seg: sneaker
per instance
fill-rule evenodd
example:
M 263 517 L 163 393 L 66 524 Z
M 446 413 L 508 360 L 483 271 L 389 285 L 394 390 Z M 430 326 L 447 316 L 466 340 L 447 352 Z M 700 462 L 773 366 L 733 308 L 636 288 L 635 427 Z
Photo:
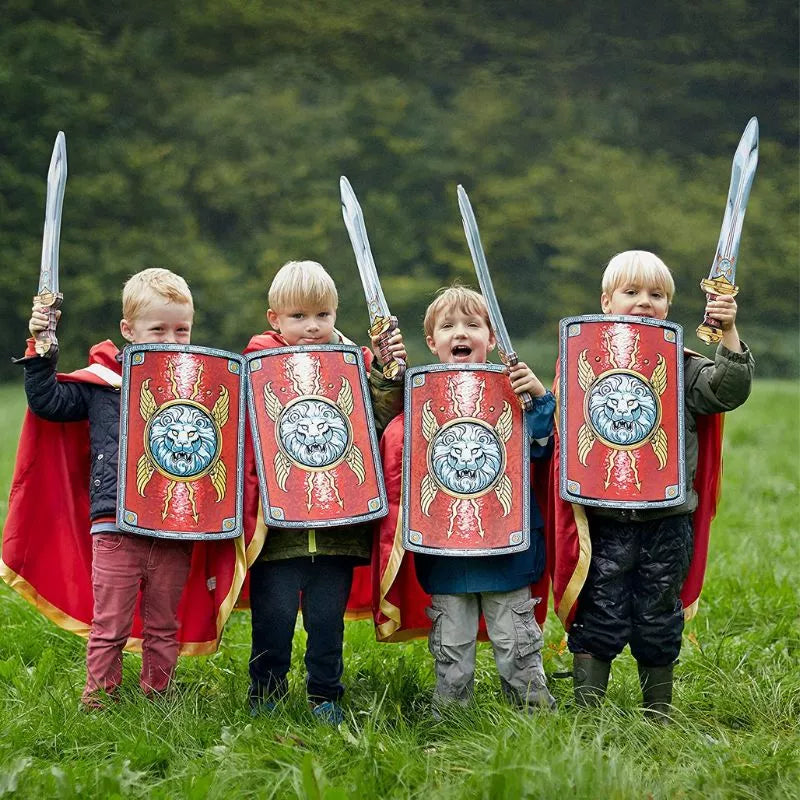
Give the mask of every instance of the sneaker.
M 263 715 L 272 715 L 277 710 L 277 702 L 273 700 L 260 700 L 256 698 L 250 698 L 249 701 L 250 716 L 254 718 Z
M 340 705 L 333 701 L 324 701 L 316 704 L 312 703 L 311 708 L 312 713 L 318 721 L 337 728 L 344 720 L 344 712 Z

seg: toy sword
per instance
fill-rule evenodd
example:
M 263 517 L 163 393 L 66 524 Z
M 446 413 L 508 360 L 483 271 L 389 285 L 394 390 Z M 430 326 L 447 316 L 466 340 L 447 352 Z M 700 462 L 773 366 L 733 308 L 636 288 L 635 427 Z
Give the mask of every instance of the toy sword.
M 462 186 L 458 185 L 457 190 L 459 207 L 468 244 L 482 293 L 487 305 L 489 316 L 496 338 L 501 359 L 506 366 L 513 366 L 518 363 L 518 358 L 513 348 L 497 301 L 483 249 L 477 224 L 467 193 Z M 527 412 L 533 409 L 533 397 L 526 391 L 519 395 L 520 403 Z
M 735 282 L 737 259 L 742 227 L 750 192 L 758 161 L 758 145 L 759 131 L 757 118 L 753 116 L 747 124 L 734 156 L 729 190 L 718 245 L 708 278 L 702 280 L 700 285 L 710 301 L 718 295 L 734 296 L 739 292 Z M 707 344 L 719 342 L 723 336 L 718 321 L 706 316 L 696 331 L 698 337 Z
M 381 342 L 386 342 L 398 325 L 395 318 L 391 315 L 380 285 L 366 230 L 362 211 L 351 185 L 345 176 L 340 176 L 340 190 L 343 217 L 355 255 L 370 315 L 370 336 L 380 336 Z M 406 366 L 404 360 L 391 358 L 382 344 L 381 351 L 384 377 L 397 382 L 402 381 Z
M 59 131 L 55 143 L 48 173 L 45 217 L 38 293 L 33 299 L 34 304 L 47 307 L 49 319 L 48 328 L 38 333 L 35 338 L 35 349 L 38 355 L 50 358 L 59 346 L 55 332 L 57 320 L 56 310 L 61 306 L 63 296 L 59 291 L 59 247 L 63 200 L 67 175 L 67 159 L 64 133 Z

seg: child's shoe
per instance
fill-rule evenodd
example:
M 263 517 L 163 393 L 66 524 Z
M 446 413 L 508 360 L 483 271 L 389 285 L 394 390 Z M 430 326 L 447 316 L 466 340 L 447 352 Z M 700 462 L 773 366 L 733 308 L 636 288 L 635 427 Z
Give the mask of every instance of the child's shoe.
M 575 653 L 573 659 L 573 686 L 576 705 L 583 707 L 595 707 L 600 705 L 605 695 L 609 677 L 611 664 L 596 658 L 589 653 Z
M 657 667 L 645 667 L 637 662 L 638 671 L 642 692 L 645 717 L 654 722 L 666 725 L 671 722 L 673 678 L 673 664 Z
M 311 703 L 311 709 L 312 713 L 317 720 L 333 727 L 338 727 L 344 720 L 344 712 L 340 705 L 330 700 L 317 703 Z
M 557 705 L 556 701 L 545 685 L 541 687 L 531 688 L 525 701 L 519 708 L 529 714 L 534 714 L 542 712 L 555 712 Z
M 249 701 L 250 716 L 254 718 L 263 715 L 271 715 L 277 710 L 277 702 L 273 700 L 260 700 L 256 698 L 250 698 Z

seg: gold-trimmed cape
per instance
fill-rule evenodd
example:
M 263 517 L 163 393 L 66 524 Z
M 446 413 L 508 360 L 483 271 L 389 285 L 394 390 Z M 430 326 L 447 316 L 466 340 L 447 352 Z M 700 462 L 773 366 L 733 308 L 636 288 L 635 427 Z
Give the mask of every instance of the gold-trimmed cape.
M 88 481 L 90 466 L 87 422 L 51 423 L 27 412 L 23 423 L 3 536 L 0 577 L 50 620 L 66 630 L 88 638 L 93 612 L 91 572 L 92 550 L 89 514 Z M 244 581 L 246 542 L 242 538 L 195 542 L 190 571 L 178 611 L 180 654 L 201 655 L 216 652 L 226 622 Z M 108 340 L 92 348 L 89 367 L 58 378 L 62 381 L 91 383 L 118 389 L 121 376 L 116 347 Z M 126 644 L 127 650 L 141 651 L 143 628 L 137 605 L 132 632 Z

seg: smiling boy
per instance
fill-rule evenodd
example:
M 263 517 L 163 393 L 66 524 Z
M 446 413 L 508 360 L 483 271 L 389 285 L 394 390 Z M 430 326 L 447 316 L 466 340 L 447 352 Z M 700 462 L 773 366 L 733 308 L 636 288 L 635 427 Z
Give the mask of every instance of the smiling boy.
M 584 513 L 590 539 L 581 545 L 578 565 L 569 564 L 563 575 L 585 576 L 569 630 L 568 645 L 574 656 L 574 695 L 579 706 L 598 706 L 605 693 L 612 661 L 628 643 L 638 666 L 644 706 L 650 719 L 668 721 L 672 701 L 673 667 L 680 651 L 685 616 L 693 611 L 685 608 L 680 595 L 691 566 L 701 582 L 710 515 L 702 508 L 702 519 L 695 517 L 701 493 L 715 492 L 702 479 L 719 481 L 719 427 L 710 428 L 716 414 L 739 407 L 749 395 L 754 367 L 753 354 L 739 338 L 735 323 L 737 308 L 734 296 L 720 296 L 707 301 L 706 315 L 718 321 L 723 334 L 713 362 L 688 350 L 684 355 L 684 415 L 687 500 L 680 506 L 638 510 L 607 507 L 571 507 L 556 497 L 557 511 L 574 520 L 563 528 L 576 530 L 575 519 Z M 666 320 L 675 290 L 672 274 L 662 260 L 648 251 L 626 251 L 611 258 L 602 277 L 601 307 L 605 313 Z M 556 546 L 556 576 L 562 571 L 560 547 Z M 562 588 L 554 581 L 557 606 Z M 703 526 L 702 535 L 696 535 L 698 523 Z
M 415 553 L 412 560 L 398 545 L 394 531 L 398 528 L 402 458 L 403 420 L 401 416 L 391 422 L 380 445 L 391 513 L 380 525 L 375 571 L 379 573 L 379 591 L 373 605 L 378 639 L 398 641 L 424 632 L 417 610 L 424 602 L 420 588 L 431 597 L 428 609 L 429 649 L 434 658 L 436 679 L 433 701 L 435 717 L 445 705 L 469 703 L 473 693 L 478 624 L 482 613 L 492 645 L 503 693 L 515 706 L 526 710 L 554 708 L 556 702 L 548 690 L 541 661 L 542 635 L 533 610 L 545 597 L 532 595 L 531 587 L 543 573 L 545 560 L 542 517 L 535 497 L 531 496 L 531 546 L 525 551 L 506 555 L 449 557 Z M 426 344 L 440 362 L 448 364 L 484 364 L 496 344 L 484 298 L 473 290 L 459 285 L 444 289 L 428 307 L 424 320 Z M 529 392 L 533 398 L 533 410 L 524 414 L 533 458 L 547 458 L 553 427 L 554 397 L 524 362 L 517 363 L 508 374 L 514 393 Z
M 345 611 L 352 586 L 355 566 L 369 563 L 372 531 L 368 524 L 313 529 L 269 527 L 262 549 L 250 569 L 250 602 L 252 614 L 252 646 L 249 667 L 250 676 L 249 703 L 252 714 L 269 711 L 288 693 L 288 674 L 298 609 L 302 607 L 304 627 L 308 635 L 305 657 L 308 697 L 314 715 L 322 722 L 338 726 L 344 715 L 339 703 L 344 692 L 342 658 Z M 317 261 L 294 261 L 286 263 L 276 274 L 269 288 L 267 318 L 272 330 L 253 336 L 244 352 L 248 353 L 273 347 L 350 343 L 335 328 L 338 294 L 333 279 Z M 372 339 L 373 352 L 362 347 L 377 430 L 381 431 L 402 406 L 402 385 L 384 378 L 380 361 L 381 343 L 377 336 Z M 246 463 L 245 516 L 251 526 L 264 524 L 258 517 L 259 489 L 252 448 Z M 385 352 L 397 358 L 407 358 L 399 328 L 383 346 Z

